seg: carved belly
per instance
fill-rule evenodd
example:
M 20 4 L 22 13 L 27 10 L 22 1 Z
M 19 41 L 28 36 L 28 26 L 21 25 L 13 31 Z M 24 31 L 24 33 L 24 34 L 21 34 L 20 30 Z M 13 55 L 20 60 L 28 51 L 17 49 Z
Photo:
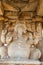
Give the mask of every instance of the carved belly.
M 21 43 L 22 44 L 18 43 L 14 43 L 14 42 L 9 46 L 8 51 L 8 53 L 9 57 L 14 58 L 14 57 L 19 58 L 29 58 L 30 53 L 30 49 L 29 46 Z

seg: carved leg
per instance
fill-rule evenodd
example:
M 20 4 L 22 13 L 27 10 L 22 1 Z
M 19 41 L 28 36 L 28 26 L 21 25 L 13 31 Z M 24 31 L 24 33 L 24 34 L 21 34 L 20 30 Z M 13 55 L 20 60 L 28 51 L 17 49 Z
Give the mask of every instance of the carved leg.
M 33 51 L 32 49 L 30 59 L 35 59 L 36 60 L 40 59 L 41 55 L 41 51 L 39 49 L 33 48 Z

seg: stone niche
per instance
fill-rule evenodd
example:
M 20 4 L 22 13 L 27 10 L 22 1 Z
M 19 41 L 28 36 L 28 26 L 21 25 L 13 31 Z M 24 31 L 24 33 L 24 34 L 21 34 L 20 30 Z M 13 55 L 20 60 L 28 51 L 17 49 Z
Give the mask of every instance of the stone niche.
M 0 1 L 0 13 L 1 11 L 0 16 L 0 60 L 2 59 L 6 59 L 2 61 L 1 62 L 3 63 L 4 61 L 7 62 L 5 61 L 9 62 L 10 59 L 10 62 L 12 61 L 12 63 L 9 63 L 2 64 L 0 63 L 0 65 L 15 65 L 13 64 L 14 62 L 15 64 L 16 65 L 16 64 L 20 64 L 20 63 L 24 65 L 34 65 L 32 64 L 37 65 L 41 65 L 41 61 L 43 61 L 43 50 L 42 52 L 43 48 L 42 46 L 43 44 L 42 31 L 43 17 L 42 17 L 38 15 L 37 16 L 37 11 L 36 11 L 38 7 L 39 3 L 39 0 L 34 1 L 36 0 L 21 0 L 23 1 L 19 0 L 20 1 L 16 0 L 15 1 L 13 0 L 14 1 L 10 0 L 4 0 Z

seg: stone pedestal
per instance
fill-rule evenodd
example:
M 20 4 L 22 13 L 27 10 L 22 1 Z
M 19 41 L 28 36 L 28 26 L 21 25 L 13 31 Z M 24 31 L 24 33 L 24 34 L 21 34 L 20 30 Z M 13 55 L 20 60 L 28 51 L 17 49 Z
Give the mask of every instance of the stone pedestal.
M 20 59 L 22 60 L 18 59 L 20 60 L 14 59 L 5 59 L 7 60 L 1 59 L 0 61 L 0 65 L 16 65 L 14 64 L 21 65 L 41 65 L 41 62 L 37 60 L 38 61 L 34 60 L 26 60 L 28 59 L 24 60 L 26 59 Z

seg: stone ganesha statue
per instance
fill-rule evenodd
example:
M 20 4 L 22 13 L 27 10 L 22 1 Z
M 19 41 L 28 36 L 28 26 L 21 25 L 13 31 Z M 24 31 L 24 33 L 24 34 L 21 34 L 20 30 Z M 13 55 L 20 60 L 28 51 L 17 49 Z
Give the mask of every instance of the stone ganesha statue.
M 4 43 L 4 44 L 7 43 L 8 46 L 7 48 L 8 48 L 8 52 L 7 51 L 6 47 L 5 46 L 2 46 L 0 47 L 0 54 L 2 59 L 3 58 L 7 56 L 7 53 L 8 53 L 8 55 L 10 58 L 17 58 L 20 59 L 20 58 L 25 58 L 26 59 L 30 58 L 30 59 L 38 60 L 41 57 L 41 51 L 37 48 L 33 46 L 33 44 L 36 45 L 38 44 L 39 38 L 38 41 L 36 40 L 38 38 L 36 37 L 35 39 L 33 39 L 33 36 L 31 32 L 30 31 L 28 36 L 26 36 L 26 39 L 23 37 L 23 35 L 21 34 L 26 33 L 26 27 L 23 24 L 20 24 L 20 23 L 15 26 L 15 28 L 14 28 L 14 32 L 16 32 L 17 33 L 17 38 L 15 40 L 12 41 L 13 38 L 13 36 L 12 36 L 11 32 L 9 32 L 7 33 L 7 30 L 2 30 L 2 34 L 1 34 L 1 41 L 2 41 L 2 43 Z M 31 47 L 32 45 L 33 47 Z M 37 41 L 37 44 L 36 41 Z M 2 38 L 4 38 L 2 39 Z M 30 38 L 28 39 L 28 38 Z M 6 34 L 7 33 L 7 34 Z M 10 43 L 10 44 L 9 44 Z
M 27 39 L 23 38 L 22 34 L 23 32 L 26 33 L 26 31 L 25 26 L 21 24 L 17 24 L 15 27 L 15 31 L 18 35 L 16 40 L 11 43 L 8 48 L 8 54 L 10 58 L 16 58 L 14 57 L 19 58 L 27 58 L 28 60 L 28 58 L 32 59 L 37 60 L 41 57 L 41 51 L 35 47 L 33 46 L 35 38 L 34 40 L 31 32 L 29 32 L 29 40 L 25 40 Z M 37 41 L 37 43 L 38 43 L 38 42 Z M 31 47 L 32 46 L 34 47 Z M 12 52 L 12 50 L 13 50 L 13 51 Z
M 24 26 L 25 25 L 19 24 L 18 23 L 15 27 L 15 30 L 18 35 L 17 37 L 19 37 L 9 45 L 8 50 L 8 54 L 10 58 L 29 58 L 30 54 L 30 45 L 25 42 L 27 41 L 23 38 L 22 33 L 25 32 L 26 32 L 26 30 Z

